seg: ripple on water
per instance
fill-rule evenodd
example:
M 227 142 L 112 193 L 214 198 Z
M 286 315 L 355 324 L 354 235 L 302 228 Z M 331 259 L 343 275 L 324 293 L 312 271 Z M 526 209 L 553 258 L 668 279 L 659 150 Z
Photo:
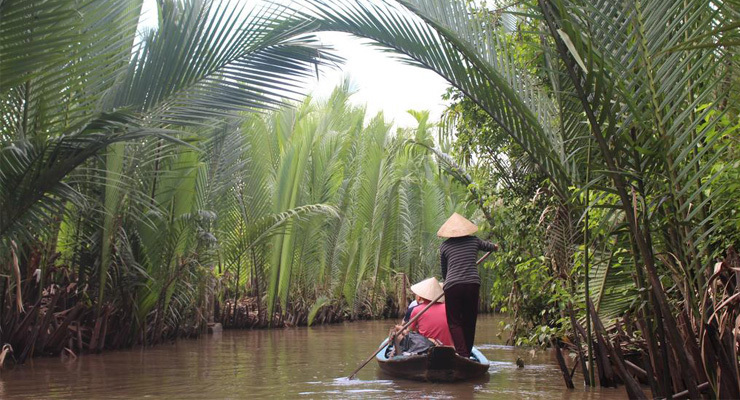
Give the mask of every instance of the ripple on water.
M 348 386 L 371 385 L 392 385 L 394 381 L 388 380 L 368 380 L 354 379 L 350 379 L 346 377 L 342 377 L 340 378 L 336 378 L 329 382 L 306 382 L 313 384 L 320 384 L 325 385 L 327 384 L 335 386 Z
M 517 349 L 516 347 L 512 346 L 505 345 L 491 344 L 482 344 L 474 346 L 480 350 L 513 350 Z
M 305 382 L 308 384 L 326 387 L 328 390 L 304 391 L 297 393 L 301 396 L 314 397 L 364 398 L 373 397 L 383 395 L 387 398 L 388 388 L 393 382 L 382 380 L 361 380 L 355 379 L 351 380 L 345 377 L 335 379 L 331 381 L 321 382 Z

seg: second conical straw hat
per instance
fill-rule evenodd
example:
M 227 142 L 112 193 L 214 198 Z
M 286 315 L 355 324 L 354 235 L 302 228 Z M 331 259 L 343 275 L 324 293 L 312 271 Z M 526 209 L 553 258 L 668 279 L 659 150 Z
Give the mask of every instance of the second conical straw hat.
M 442 287 L 435 277 L 431 277 L 415 284 L 411 286 L 412 292 L 421 297 L 427 300 L 431 301 L 435 299 L 444 293 Z M 444 295 L 437 301 L 444 302 Z
M 478 229 L 476 225 L 464 217 L 457 213 L 453 213 L 451 217 L 441 226 L 437 233 L 438 236 L 448 238 L 465 236 L 474 234 Z

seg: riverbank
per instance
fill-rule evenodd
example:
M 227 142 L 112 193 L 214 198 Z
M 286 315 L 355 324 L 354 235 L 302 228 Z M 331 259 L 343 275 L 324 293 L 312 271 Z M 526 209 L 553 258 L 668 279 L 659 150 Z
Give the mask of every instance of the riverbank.
M 247 329 L 277 328 L 316 325 L 331 324 L 349 321 L 400 318 L 405 311 L 408 299 L 401 304 L 395 296 L 378 297 L 374 304 L 366 304 L 353 314 L 344 302 L 337 300 L 330 300 L 318 301 L 312 305 L 300 301 L 292 302 L 285 313 L 275 313 L 272 321 L 267 320 L 266 308 L 255 296 L 250 297 L 243 297 L 237 301 L 227 300 L 222 303 L 216 302 L 213 314 L 214 321 L 221 323 L 224 328 Z M 481 309 L 486 308 L 481 304 Z
M 222 303 L 214 301 L 212 310 L 193 308 L 188 313 L 199 317 L 190 318 L 191 323 L 180 323 L 171 328 L 157 314 L 147 317 L 148 322 L 140 326 L 131 311 L 107 304 L 98 310 L 81 296 L 72 284 L 62 287 L 53 285 L 44 290 L 41 299 L 35 304 L 26 304 L 23 313 L 5 315 L 0 320 L 8 333 L 6 342 L 12 348 L 5 360 L 5 367 L 24 363 L 34 357 L 62 357 L 66 359 L 74 359 L 83 354 L 93 354 L 141 346 L 147 348 L 185 338 L 196 338 L 207 333 L 214 323 L 221 324 L 223 329 L 278 329 L 308 326 L 310 318 L 313 326 L 335 324 L 352 321 L 399 319 L 401 311 L 398 300 L 390 297 L 378 302 L 378 314 L 373 314 L 371 308 L 364 308 L 354 315 L 348 311 L 346 305 L 335 302 L 327 302 L 312 314 L 306 305 L 292 307 L 284 314 L 276 313 L 271 323 L 267 318 L 264 304 L 260 304 L 255 297 L 244 297 L 235 303 L 228 300 Z M 132 334 L 137 328 L 142 335 Z
M 22 364 L 32 357 L 39 356 L 65 356 L 75 358 L 80 354 L 99 353 L 105 350 L 117 350 L 139 345 L 148 346 L 179 338 L 195 337 L 205 332 L 207 326 L 203 321 L 179 325 L 170 330 L 158 322 L 162 318 L 154 318 L 142 328 L 142 336 L 132 334 L 137 324 L 130 311 L 107 304 L 98 309 L 78 296 L 73 287 L 59 287 L 55 285 L 43 291 L 43 295 L 34 305 L 26 304 L 21 313 L 10 313 L 2 318 L 5 342 L 12 350 L 5 359 L 5 364 Z

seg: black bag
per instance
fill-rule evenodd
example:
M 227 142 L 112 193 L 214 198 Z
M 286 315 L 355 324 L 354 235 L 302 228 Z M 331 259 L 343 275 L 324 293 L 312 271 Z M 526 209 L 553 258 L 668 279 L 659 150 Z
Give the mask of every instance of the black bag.
M 412 331 L 407 335 L 400 341 L 400 351 L 397 351 L 398 355 L 406 353 L 413 354 L 421 354 L 425 353 L 432 347 L 434 347 L 434 343 L 416 331 Z

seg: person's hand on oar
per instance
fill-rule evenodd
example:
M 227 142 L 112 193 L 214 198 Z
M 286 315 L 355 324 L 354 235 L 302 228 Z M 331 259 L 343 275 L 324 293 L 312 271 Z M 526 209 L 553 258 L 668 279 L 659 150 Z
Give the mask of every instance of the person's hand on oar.
M 400 340 L 402 336 L 400 332 L 401 325 L 396 325 L 390 329 L 388 338 L 387 343 L 393 343 L 393 347 L 388 357 L 392 357 L 396 355 L 399 348 Z
M 406 330 L 402 333 L 403 325 L 397 325 L 399 324 L 396 325 L 390 329 L 389 334 L 389 340 L 394 337 L 398 337 L 398 336 L 402 337 L 409 332 Z
M 407 327 L 405 330 L 403 325 L 394 325 L 389 332 L 388 343 L 393 343 L 393 349 L 390 355 L 392 357 L 397 354 L 398 354 L 401 347 L 401 341 L 408 335 L 410 330 Z

